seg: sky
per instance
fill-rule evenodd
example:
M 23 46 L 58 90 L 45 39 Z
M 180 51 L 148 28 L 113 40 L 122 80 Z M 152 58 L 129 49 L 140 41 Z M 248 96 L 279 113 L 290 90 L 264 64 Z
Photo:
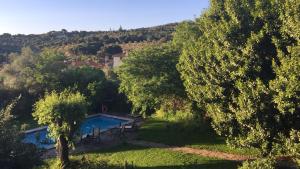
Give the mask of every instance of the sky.
M 110 30 L 117 30 L 121 25 L 123 29 L 130 29 L 153 26 L 187 20 L 192 20 L 201 14 L 201 12 L 209 6 L 209 0 L 0 0 L 0 34 L 6 33 L 15 34 L 36 34 L 49 32 L 49 31 L 65 29 L 69 31 L 79 31 L 83 30 L 87 31 Z

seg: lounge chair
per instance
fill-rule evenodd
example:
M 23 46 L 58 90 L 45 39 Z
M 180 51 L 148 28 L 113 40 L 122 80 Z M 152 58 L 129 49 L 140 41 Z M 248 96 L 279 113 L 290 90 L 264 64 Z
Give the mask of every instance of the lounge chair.
M 124 133 L 125 131 L 128 132 L 133 132 L 137 131 L 138 127 L 135 121 L 134 120 L 131 124 L 127 124 L 122 126 L 120 128 L 122 129 L 123 126 Z
M 81 142 L 84 144 L 95 143 L 99 143 L 101 141 L 101 137 L 99 136 L 101 136 L 101 132 L 100 128 L 93 128 L 92 133 L 92 135 L 88 134 L 83 138 L 82 137 Z

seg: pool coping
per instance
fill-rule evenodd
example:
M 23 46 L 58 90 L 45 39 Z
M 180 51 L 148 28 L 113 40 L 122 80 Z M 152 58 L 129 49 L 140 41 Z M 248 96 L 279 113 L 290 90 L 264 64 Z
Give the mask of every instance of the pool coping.
M 120 116 L 113 115 L 101 113 L 97 113 L 99 114 L 88 115 L 85 119 L 94 117 L 101 116 L 113 118 L 124 120 L 125 120 L 127 121 L 120 124 L 125 125 L 132 124 L 134 121 L 134 119 Z M 26 134 L 38 131 L 43 130 L 47 128 L 47 126 L 43 126 L 41 127 L 40 127 L 24 131 L 23 133 Z M 100 133 L 108 131 L 117 127 L 119 127 L 119 125 L 112 125 L 110 126 L 109 126 L 105 129 L 100 129 Z M 53 147 L 50 147 L 46 149 L 49 150 L 55 148 L 55 144 L 54 143 Z M 85 136 L 83 135 L 82 135 L 83 137 Z M 90 134 L 89 132 L 88 134 Z M 86 133 L 85 135 L 87 135 Z

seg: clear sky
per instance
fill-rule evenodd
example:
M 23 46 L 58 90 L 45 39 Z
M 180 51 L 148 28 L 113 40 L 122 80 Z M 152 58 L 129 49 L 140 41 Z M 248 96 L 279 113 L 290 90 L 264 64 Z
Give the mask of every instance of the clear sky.
M 125 29 L 144 27 L 152 26 L 169 23 L 192 19 L 200 15 L 204 8 L 208 8 L 209 0 L 0 0 L 0 34 L 4 33 L 19 34 L 17 33 L 28 34 L 32 34 L 43 33 L 55 30 L 67 29 L 68 31 L 79 30 L 102 30 L 117 29 L 121 26 Z

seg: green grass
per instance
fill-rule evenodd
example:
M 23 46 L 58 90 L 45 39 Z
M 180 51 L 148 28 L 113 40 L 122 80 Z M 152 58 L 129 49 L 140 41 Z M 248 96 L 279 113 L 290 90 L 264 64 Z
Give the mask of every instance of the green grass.
M 111 149 L 92 152 L 72 156 L 73 161 L 80 161 L 84 155 L 86 160 L 92 162 L 81 166 L 88 168 L 88 166 L 96 163 L 101 164 L 104 160 L 107 164 L 107 168 L 114 168 L 118 169 L 122 167 L 125 161 L 131 163 L 132 161 L 136 169 L 232 169 L 237 168 L 238 162 L 233 162 L 215 159 L 179 153 L 177 152 L 172 152 L 167 150 L 155 148 L 148 148 L 140 147 L 129 145 L 123 145 Z M 45 165 L 37 168 L 37 169 L 56 168 L 56 160 L 47 160 Z M 80 168 L 79 166 L 75 168 Z
M 143 140 L 162 143 L 173 146 L 186 146 L 196 148 L 213 150 L 230 153 L 246 155 L 255 156 L 259 154 L 258 150 L 254 149 L 242 149 L 229 147 L 226 143 L 224 138 L 217 135 L 214 132 L 210 127 L 204 126 L 196 128 L 194 127 L 183 126 L 177 123 L 172 123 L 168 121 L 164 120 L 160 120 L 152 118 L 146 121 L 143 125 L 139 131 L 138 135 L 138 139 Z

